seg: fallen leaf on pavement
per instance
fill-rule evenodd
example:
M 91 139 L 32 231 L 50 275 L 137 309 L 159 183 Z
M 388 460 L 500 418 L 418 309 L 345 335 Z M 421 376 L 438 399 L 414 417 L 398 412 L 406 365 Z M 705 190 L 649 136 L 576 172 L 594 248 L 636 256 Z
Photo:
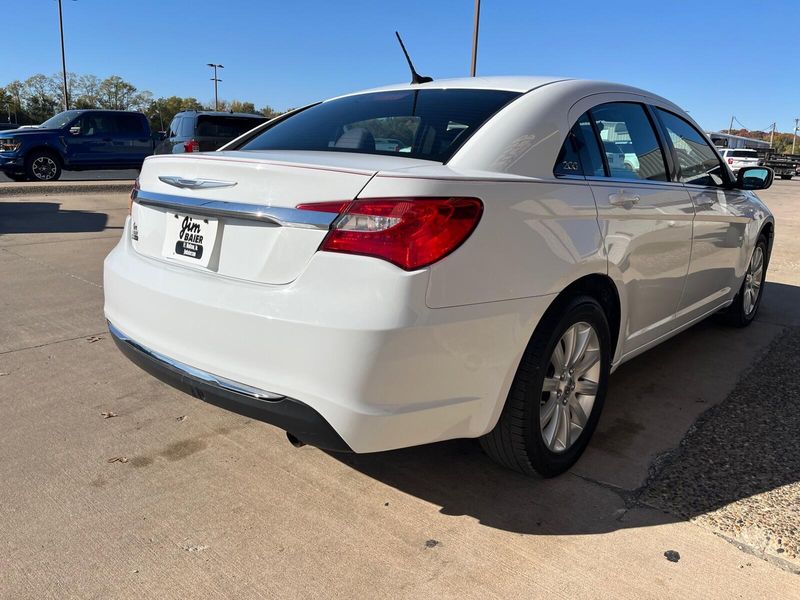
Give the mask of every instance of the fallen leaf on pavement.
M 181 415 L 176 418 L 177 421 L 183 421 L 188 417 L 185 415 Z
M 111 411 L 106 411 L 108 412 L 101 412 L 100 415 L 105 419 L 106 419 L 119 416 L 117 414 Z
M 90 343 L 93 343 L 105 339 L 101 336 L 91 336 L 87 338 L 86 337 L 86 341 Z
M 128 461 L 127 457 L 121 456 L 117 456 L 119 457 L 113 457 L 107 460 L 108 463 L 113 463 L 118 462 L 123 463 L 127 463 Z

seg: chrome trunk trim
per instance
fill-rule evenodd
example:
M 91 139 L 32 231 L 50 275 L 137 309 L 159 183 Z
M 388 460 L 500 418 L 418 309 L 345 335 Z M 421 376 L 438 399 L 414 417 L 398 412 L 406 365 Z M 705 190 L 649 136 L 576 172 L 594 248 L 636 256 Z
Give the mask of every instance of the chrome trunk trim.
M 304 210 L 294 208 L 280 207 L 179 196 L 134 189 L 132 200 L 144 206 L 153 206 L 196 215 L 253 220 L 278 226 L 327 230 L 338 215 L 334 213 Z

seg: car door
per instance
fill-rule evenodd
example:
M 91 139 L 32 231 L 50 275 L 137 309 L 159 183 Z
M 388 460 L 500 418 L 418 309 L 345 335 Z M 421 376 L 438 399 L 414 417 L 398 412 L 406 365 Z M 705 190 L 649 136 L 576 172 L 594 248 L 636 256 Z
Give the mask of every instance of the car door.
M 137 114 L 120 112 L 111 115 L 114 124 L 113 147 L 113 161 L 121 166 L 136 165 L 140 164 L 152 149 L 149 133 L 145 128 L 145 121 Z
M 732 187 L 733 179 L 729 170 L 720 159 L 707 139 L 696 127 L 685 119 L 665 109 L 655 108 L 655 113 L 668 141 L 677 171 L 678 179 L 686 186 L 695 207 L 692 254 L 686 283 L 678 314 L 680 319 L 692 319 L 717 309 L 737 291 L 749 258 L 744 247 L 745 232 L 748 222 L 748 197 L 745 192 Z
M 156 154 L 170 154 L 176 151 L 174 149 L 178 143 L 179 131 L 182 119 L 181 115 L 176 115 L 170 123 L 166 136 L 156 148 Z
M 89 165 L 93 162 L 97 161 L 98 157 L 107 156 L 111 149 L 110 132 L 103 130 L 104 120 L 100 118 L 100 113 L 90 112 L 84 112 L 69 126 L 69 135 L 64 137 L 64 143 L 67 147 L 67 154 L 71 165 Z
M 622 354 L 628 354 L 649 345 L 676 327 L 675 316 L 681 299 L 690 259 L 694 210 L 690 196 L 682 184 L 670 180 L 671 164 L 653 121 L 650 109 L 640 102 L 616 101 L 595 105 L 589 112 L 595 135 L 601 147 L 605 173 L 601 176 L 588 177 L 597 203 L 599 224 L 604 237 L 609 264 L 609 272 L 624 288 L 627 308 L 621 331 Z

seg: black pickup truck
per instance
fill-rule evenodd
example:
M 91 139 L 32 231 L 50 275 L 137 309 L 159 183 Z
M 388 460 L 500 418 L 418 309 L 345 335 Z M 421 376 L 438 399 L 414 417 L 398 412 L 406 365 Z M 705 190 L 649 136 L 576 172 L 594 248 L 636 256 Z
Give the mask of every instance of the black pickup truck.
M 140 169 L 146 156 L 152 154 L 157 141 L 151 133 L 147 118 L 143 113 L 127 111 L 95 110 L 69 110 L 55 116 L 38 126 L 21 128 L 7 131 L 0 131 L 0 170 L 13 180 L 50 181 L 60 178 L 62 170 L 127 169 Z
M 768 153 L 760 164 L 762 164 L 773 169 L 775 176 L 785 180 L 789 180 L 797 174 L 798 166 L 800 166 L 800 155 L 784 154 L 772 154 Z

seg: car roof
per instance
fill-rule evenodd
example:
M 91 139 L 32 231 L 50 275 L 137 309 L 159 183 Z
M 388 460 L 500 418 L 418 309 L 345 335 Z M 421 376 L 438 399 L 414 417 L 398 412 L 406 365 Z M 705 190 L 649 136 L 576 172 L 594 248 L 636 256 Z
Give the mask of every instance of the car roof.
M 257 118 L 267 119 L 264 115 L 252 113 L 231 112 L 223 111 L 208 111 L 186 110 L 178 113 L 175 115 L 216 116 L 236 117 Z
M 401 83 L 393 84 L 340 95 L 325 101 L 352 96 L 376 92 L 406 90 L 437 89 L 478 89 L 512 91 L 523 94 L 532 90 L 553 84 L 572 84 L 590 93 L 603 92 L 619 92 L 636 94 L 659 100 L 680 109 L 667 99 L 646 90 L 618 83 L 582 79 L 563 76 L 482 76 L 460 78 L 440 79 L 421 84 Z

